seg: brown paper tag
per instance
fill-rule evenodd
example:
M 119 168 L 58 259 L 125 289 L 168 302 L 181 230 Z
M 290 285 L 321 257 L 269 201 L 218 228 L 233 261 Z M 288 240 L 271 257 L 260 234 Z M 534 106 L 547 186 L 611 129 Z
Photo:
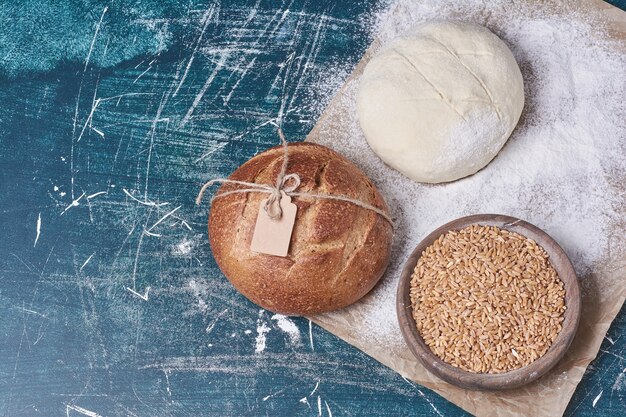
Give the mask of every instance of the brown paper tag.
M 297 212 L 297 206 L 291 202 L 291 197 L 281 191 L 282 196 L 279 203 L 282 210 L 282 215 L 280 219 L 276 220 L 271 219 L 264 208 L 267 199 L 261 201 L 251 244 L 251 250 L 255 252 L 271 255 L 284 257 L 288 255 L 289 246 Z

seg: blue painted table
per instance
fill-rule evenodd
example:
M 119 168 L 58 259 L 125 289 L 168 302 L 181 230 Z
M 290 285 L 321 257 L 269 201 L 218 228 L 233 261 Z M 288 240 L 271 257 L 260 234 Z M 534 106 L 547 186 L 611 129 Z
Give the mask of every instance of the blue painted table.
M 268 120 L 276 116 L 283 91 L 290 102 L 284 128 L 290 138 L 303 138 L 313 125 L 329 92 L 310 89 L 322 78 L 353 67 L 371 40 L 367 22 L 381 5 L 375 0 L 343 3 L 298 0 L 230 2 L 198 1 L 67 2 L 56 6 L 35 0 L 0 3 L 0 155 L 2 200 L 0 206 L 0 413 L 5 416 L 298 415 L 460 415 L 464 412 L 428 390 L 419 388 L 349 345 L 303 319 L 293 320 L 299 331 L 283 332 L 277 322 L 235 292 L 223 278 L 211 257 L 206 237 L 206 208 L 199 209 L 192 203 L 200 184 L 208 178 L 227 175 L 241 163 L 277 141 Z M 624 415 L 626 382 L 625 315 L 622 311 L 611 328 L 597 359 L 593 362 L 569 406 L 566 415 Z M 256 354 L 259 314 L 269 323 L 265 350 Z M 283 84 L 283 62 L 298 58 L 297 74 Z

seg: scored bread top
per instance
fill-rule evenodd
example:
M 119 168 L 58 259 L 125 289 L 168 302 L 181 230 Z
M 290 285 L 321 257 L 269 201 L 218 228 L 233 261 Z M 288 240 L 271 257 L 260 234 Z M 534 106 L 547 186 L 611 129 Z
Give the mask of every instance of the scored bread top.
M 388 221 L 377 213 L 347 202 L 293 196 L 292 201 L 298 208 L 287 258 L 251 252 L 250 246 L 260 203 L 270 195 L 254 192 L 233 194 L 215 199 L 212 204 L 209 220 L 209 236 L 212 250 L 217 263 L 225 275 L 238 290 L 253 302 L 269 310 L 283 314 L 298 315 L 319 313 L 347 306 L 362 297 L 377 283 L 388 264 L 392 238 L 392 228 Z M 298 173 L 302 182 L 296 191 L 346 196 L 377 207 L 388 213 L 388 209 L 382 197 L 373 184 L 354 164 L 330 149 L 316 144 L 300 142 L 288 145 L 289 163 L 286 173 Z M 257 155 L 237 169 L 228 179 L 274 185 L 283 160 L 283 148 L 278 146 Z M 223 184 L 217 194 L 242 187 L 232 184 Z

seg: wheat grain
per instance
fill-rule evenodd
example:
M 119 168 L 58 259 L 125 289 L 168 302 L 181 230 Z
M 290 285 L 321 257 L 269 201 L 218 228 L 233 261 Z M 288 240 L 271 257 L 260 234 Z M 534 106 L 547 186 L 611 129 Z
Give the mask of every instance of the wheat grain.
M 565 289 L 550 261 L 547 252 L 534 241 L 519 234 L 492 226 L 473 225 L 462 229 L 444 234 L 423 251 L 412 275 L 410 293 L 416 325 L 425 342 L 434 354 L 451 365 L 476 373 L 503 373 L 526 366 L 545 354 L 561 330 L 565 308 Z

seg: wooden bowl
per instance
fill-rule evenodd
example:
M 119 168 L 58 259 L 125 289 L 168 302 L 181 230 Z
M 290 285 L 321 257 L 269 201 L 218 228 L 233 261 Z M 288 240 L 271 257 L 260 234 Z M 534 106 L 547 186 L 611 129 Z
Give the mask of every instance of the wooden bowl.
M 557 364 L 571 344 L 577 330 L 581 311 L 581 301 L 578 281 L 571 263 L 562 248 L 547 234 L 535 226 L 519 219 L 503 215 L 481 214 L 461 218 L 448 223 L 438 228 L 421 241 L 409 257 L 401 274 L 397 295 L 397 313 L 401 331 L 411 351 L 426 369 L 448 383 L 467 389 L 480 390 L 497 390 L 517 388 L 537 379 Z M 445 362 L 435 355 L 425 343 L 417 329 L 412 313 L 412 305 L 410 297 L 410 282 L 415 267 L 423 251 L 441 235 L 451 230 L 461 229 L 473 224 L 496 226 L 532 239 L 548 252 L 550 262 L 563 282 L 566 291 L 565 300 L 566 307 L 562 329 L 547 352 L 529 365 L 509 372 L 494 374 L 468 372 Z

